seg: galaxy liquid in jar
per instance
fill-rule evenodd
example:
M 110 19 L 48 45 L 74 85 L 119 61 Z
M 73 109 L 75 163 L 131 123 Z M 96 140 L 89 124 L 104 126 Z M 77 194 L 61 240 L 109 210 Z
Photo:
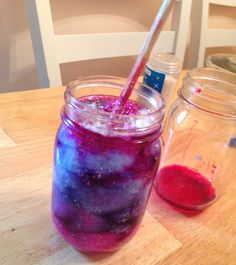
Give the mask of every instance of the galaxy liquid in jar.
M 163 109 L 164 105 L 159 95 L 143 85 L 137 85 L 122 112 L 118 115 L 112 112 L 125 80 L 111 77 L 88 77 L 88 78 L 72 82 L 68 87 L 65 94 L 66 103 L 62 110 L 62 123 L 58 130 L 55 143 L 54 170 L 52 196 L 52 213 L 53 221 L 58 231 L 67 242 L 78 250 L 86 252 L 101 252 L 114 251 L 126 243 L 135 233 L 143 217 L 158 166 L 161 152 L 159 139 L 161 132 L 161 124 L 163 117 Z M 152 99 L 149 98 L 152 92 Z

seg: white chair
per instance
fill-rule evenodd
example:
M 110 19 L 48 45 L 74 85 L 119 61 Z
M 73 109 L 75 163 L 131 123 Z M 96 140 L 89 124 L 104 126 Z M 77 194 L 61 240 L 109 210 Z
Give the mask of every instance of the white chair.
M 49 0 L 25 0 L 34 51 L 40 87 L 53 87 L 62 85 L 60 70 L 60 64 L 69 62 L 105 58 L 136 55 L 138 54 L 147 35 L 147 32 L 104 33 L 86 34 L 54 35 L 54 30 Z M 171 26 L 171 30 L 162 32 L 158 40 L 154 49 L 159 52 L 173 53 L 183 62 L 187 39 L 192 0 L 177 0 L 174 8 Z
M 194 0 L 192 7 L 193 11 L 191 17 L 191 39 L 189 49 L 189 56 L 188 67 L 191 68 L 198 67 L 202 67 L 204 64 L 205 53 L 205 49 L 209 47 L 227 47 L 236 46 L 236 30 L 228 29 L 209 29 L 208 26 L 209 8 L 210 4 L 214 4 L 223 6 L 227 6 L 236 7 L 236 0 Z

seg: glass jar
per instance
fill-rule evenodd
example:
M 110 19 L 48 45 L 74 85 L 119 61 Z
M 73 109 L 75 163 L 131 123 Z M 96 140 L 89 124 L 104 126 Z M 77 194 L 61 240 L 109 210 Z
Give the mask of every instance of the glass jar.
M 206 60 L 205 65 L 206 63 L 206 67 L 211 68 L 221 69 L 222 70 L 229 71 L 234 74 L 236 74 L 236 55 L 234 54 L 212 54 L 207 57 Z
M 220 197 L 229 178 L 236 174 L 236 76 L 221 70 L 203 68 L 189 71 L 184 79 L 184 83 L 178 94 L 178 98 L 172 105 L 166 121 L 166 125 L 163 134 L 163 148 L 160 168 L 155 179 L 154 185 L 157 193 L 166 201 L 174 206 L 184 209 L 200 210 L 211 204 Z
M 165 101 L 167 110 L 169 109 L 170 101 L 173 97 L 176 90 L 175 89 L 180 72 L 182 68 L 182 64 L 180 60 L 175 56 L 171 54 L 159 53 L 153 53 L 150 57 L 146 65 L 144 74 L 143 83 L 154 89 L 160 93 Z
M 119 248 L 130 239 L 135 232 L 143 217 L 158 166 L 161 152 L 159 138 L 161 133 L 164 108 L 164 104 L 159 94 L 146 86 L 137 83 L 135 88 L 129 100 L 121 114 L 114 114 L 112 111 L 118 97 L 125 84 L 125 80 L 113 77 L 98 77 L 78 79 L 69 84 L 65 93 L 65 104 L 61 113 L 62 123 L 58 130 L 55 143 L 54 170 L 52 198 L 52 217 L 57 230 L 68 243 L 78 250 L 86 252 L 100 252 L 113 251 Z

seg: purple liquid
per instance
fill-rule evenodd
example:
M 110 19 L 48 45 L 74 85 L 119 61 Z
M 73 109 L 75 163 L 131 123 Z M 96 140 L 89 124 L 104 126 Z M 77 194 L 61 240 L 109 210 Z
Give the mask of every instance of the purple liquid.
M 129 240 L 135 232 L 142 219 L 150 193 L 155 175 L 159 164 L 160 152 L 159 136 L 160 132 L 156 131 L 139 136 L 131 136 L 103 135 L 96 132 L 96 124 L 91 131 L 83 125 L 73 124 L 63 115 L 63 122 L 58 131 L 55 146 L 55 156 L 52 201 L 52 208 L 53 220 L 57 229 L 66 241 L 78 250 L 86 252 L 103 252 L 116 250 Z M 85 97 L 78 100 L 94 108 L 111 113 L 117 101 L 116 97 L 98 95 Z M 133 115 L 147 110 L 143 105 L 129 100 L 122 112 L 123 115 Z
M 198 172 L 192 169 L 185 166 L 179 165 L 170 165 L 160 169 L 156 177 L 154 185 L 157 193 L 165 200 L 169 203 L 175 206 L 186 209 L 200 209 L 208 204 L 215 199 L 216 196 L 214 188 L 209 180 Z

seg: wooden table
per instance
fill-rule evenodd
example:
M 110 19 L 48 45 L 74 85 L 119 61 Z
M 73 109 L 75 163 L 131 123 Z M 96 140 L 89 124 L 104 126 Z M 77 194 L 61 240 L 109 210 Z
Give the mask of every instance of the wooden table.
M 122 249 L 112 254 L 86 256 L 74 250 L 63 241 L 54 229 L 50 217 L 50 203 L 53 145 L 56 130 L 60 122 L 60 109 L 63 103 L 63 88 L 54 88 L 4 94 L 0 94 L 0 265 L 56 265 L 95 264 L 152 265 L 157 264 L 184 265 L 199 264 L 210 265 L 236 265 L 236 176 L 230 180 L 223 197 L 208 209 L 196 216 L 188 217 L 177 212 L 162 201 L 153 193 L 143 222 L 136 236 Z

